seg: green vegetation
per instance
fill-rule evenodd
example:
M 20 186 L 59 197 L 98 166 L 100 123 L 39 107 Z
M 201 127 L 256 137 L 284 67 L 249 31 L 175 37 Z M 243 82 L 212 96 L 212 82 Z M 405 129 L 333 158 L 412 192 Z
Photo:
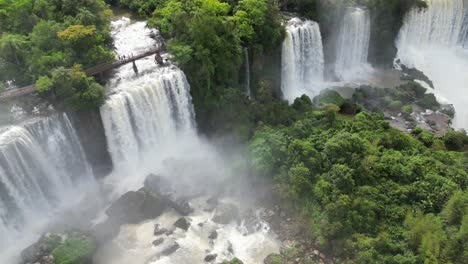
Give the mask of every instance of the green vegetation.
M 339 258 L 340 263 L 354 262 L 361 263 L 448 263 L 466 263 L 468 237 L 465 230 L 468 217 L 467 191 L 468 175 L 467 167 L 468 157 L 465 153 L 434 150 L 429 148 L 436 140 L 431 133 L 416 130 L 419 140 L 390 127 L 380 114 L 362 112 L 351 118 L 338 114 L 330 115 L 327 108 L 295 113 L 294 122 L 290 125 L 281 127 L 266 125 L 256 132 L 250 144 L 251 162 L 254 171 L 266 177 L 273 177 L 276 191 L 286 203 L 301 211 L 310 219 L 311 237 L 325 251 Z M 466 144 L 455 136 L 448 135 L 455 143 Z
M 36 91 L 40 94 L 49 96 L 54 102 L 64 103 L 67 105 L 71 106 L 76 110 L 86 110 L 103 104 L 105 97 L 105 91 L 103 87 L 94 81 L 92 77 L 88 77 L 82 70 L 80 65 L 76 65 L 69 69 L 62 67 L 57 68 L 51 71 L 51 76 L 41 76 L 36 82 Z
M 51 76 L 53 71 L 62 67 L 68 69 L 77 64 L 83 65 L 84 68 L 111 60 L 113 56 L 111 51 L 112 45 L 112 40 L 110 36 L 109 21 L 112 14 L 103 0 L 55 1 L 33 0 L 0 0 L 0 83 L 12 79 L 19 86 L 32 84 L 42 76 Z M 99 104 L 89 104 L 89 96 L 81 93 L 75 97 L 84 97 L 88 102 L 82 104 L 92 108 L 99 106 Z M 43 77 L 40 83 L 43 87 L 48 85 Z M 81 90 L 81 86 L 74 89 Z M 97 99 L 94 103 L 100 103 Z
M 82 264 L 89 263 L 96 248 L 96 242 L 88 237 L 72 237 L 68 238 L 60 245 L 54 249 L 52 253 L 54 257 L 54 264 Z

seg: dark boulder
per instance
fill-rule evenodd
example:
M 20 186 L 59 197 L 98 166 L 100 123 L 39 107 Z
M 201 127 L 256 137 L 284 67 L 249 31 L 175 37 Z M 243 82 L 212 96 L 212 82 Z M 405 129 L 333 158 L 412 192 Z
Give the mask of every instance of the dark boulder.
M 210 254 L 208 255 L 204 258 L 205 262 L 210 262 L 214 261 L 217 257 L 217 254 Z
M 174 224 L 175 227 L 182 229 L 186 231 L 187 231 L 190 226 L 190 223 L 186 218 L 182 217 L 183 218 L 179 218 Z
M 168 232 L 168 229 L 164 228 L 160 228 L 162 227 L 158 224 L 155 224 L 154 233 L 155 237 L 156 236 L 162 235 Z
M 149 174 L 146 178 L 144 182 L 144 188 L 149 191 L 156 194 L 161 195 L 168 195 L 172 193 L 173 191 L 173 187 L 171 183 L 168 180 L 161 176 L 153 174 Z
M 180 199 L 171 203 L 171 207 L 175 209 L 177 212 L 183 216 L 186 216 L 192 213 L 193 213 L 194 210 L 190 205 L 188 201 L 184 199 Z
M 216 230 L 215 230 L 211 232 L 208 238 L 214 240 L 218 237 L 218 234 Z
M 155 246 L 158 246 L 162 244 L 164 242 L 164 238 L 160 238 L 155 240 L 151 243 Z
M 110 206 L 106 211 L 106 213 L 114 222 L 122 224 L 135 224 L 145 220 L 155 218 L 163 213 L 167 206 L 167 200 L 153 194 L 142 189 L 136 192 L 132 191 L 128 192 L 121 197 Z
M 162 256 L 167 256 L 172 254 L 180 248 L 179 244 L 176 242 L 173 243 L 173 244 L 164 249 L 161 253 Z

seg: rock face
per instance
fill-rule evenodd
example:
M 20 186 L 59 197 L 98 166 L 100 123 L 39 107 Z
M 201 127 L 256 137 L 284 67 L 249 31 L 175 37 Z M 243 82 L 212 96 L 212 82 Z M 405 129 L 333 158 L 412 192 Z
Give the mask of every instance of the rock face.
M 182 229 L 186 231 L 187 231 L 190 226 L 190 223 L 186 218 L 182 217 L 183 218 L 179 218 L 174 224 L 175 227 Z
M 128 192 L 121 197 L 110 206 L 106 212 L 109 217 L 118 223 L 124 224 L 125 223 L 138 223 L 144 220 L 154 218 L 162 214 L 167 206 L 167 201 L 160 197 L 143 189 L 136 192 L 132 191 Z
M 180 199 L 171 203 L 171 207 L 175 209 L 177 212 L 183 216 L 186 216 L 192 213 L 194 210 L 190 205 L 188 201 L 184 199 Z
M 164 238 L 160 238 L 155 240 L 151 243 L 155 246 L 158 246 L 162 244 L 164 242 Z
M 210 254 L 206 256 L 204 260 L 207 262 L 211 262 L 215 260 L 217 258 L 217 254 Z
M 217 223 L 222 224 L 228 224 L 233 221 L 238 219 L 239 214 L 239 210 L 238 209 L 235 205 L 226 203 L 225 204 L 221 204 L 217 209 L 215 214 L 212 220 Z
M 159 224 L 156 224 L 155 227 L 154 231 L 154 235 L 157 236 L 162 235 L 168 232 L 168 229 L 164 228 L 161 228 Z
M 216 230 L 215 230 L 211 232 L 208 238 L 214 240 L 218 237 L 218 234 Z
M 21 254 L 22 263 L 39 263 L 41 264 L 52 263 L 53 261 L 52 251 L 59 245 L 63 242 L 63 238 L 59 235 L 53 234 L 47 234 L 43 236 L 36 242 L 22 251 Z
M 180 248 L 179 244 L 176 242 L 174 242 L 174 243 L 162 251 L 161 254 L 163 256 L 167 256 L 173 254 L 176 250 Z
M 126 224 L 135 224 L 148 219 L 152 219 L 161 215 L 168 206 L 168 200 L 163 197 L 149 191 L 144 188 L 137 191 L 131 191 L 126 193 L 113 203 L 106 211 L 108 218 L 105 222 L 94 227 L 94 232 L 99 240 L 104 241 L 112 238 L 118 234 L 121 225 Z

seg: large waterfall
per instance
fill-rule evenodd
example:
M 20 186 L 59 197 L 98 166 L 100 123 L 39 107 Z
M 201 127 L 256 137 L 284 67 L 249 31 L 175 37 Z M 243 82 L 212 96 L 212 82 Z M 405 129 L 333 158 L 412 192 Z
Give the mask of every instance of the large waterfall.
M 468 3 L 463 0 L 427 0 L 428 8 L 424 9 L 414 9 L 406 16 L 403 27 L 401 28 L 397 42 L 398 53 L 397 58 L 404 65 L 416 68 L 424 72 L 434 84 L 435 88 L 434 92 L 440 101 L 454 104 L 456 112 L 454 126 L 460 128 L 468 128 L 468 52 L 467 48 L 468 12 Z
M 336 47 L 336 51 L 335 72 L 338 78 L 342 81 L 351 81 L 357 79 L 365 79 L 362 76 L 369 72 L 370 67 L 367 61 L 370 36 L 370 19 L 369 10 L 355 7 L 346 9 L 341 24 Z
M 21 240 L 28 240 L 27 235 L 36 232 L 35 228 L 40 228 L 40 224 L 61 207 L 67 205 L 76 198 L 84 186 L 95 185 L 94 178 L 77 135 L 66 114 L 58 114 L 53 116 L 31 120 L 21 125 L 3 128 L 0 134 L 0 246 L 4 251 L 0 257 L 4 258 L 8 253 L 9 248 L 17 246 L 14 242 L 21 244 Z
M 288 23 L 286 29 L 286 37 L 283 44 L 282 51 L 282 82 L 281 87 L 284 98 L 291 102 L 297 97 L 306 94 L 313 96 L 317 95 L 321 90 L 324 72 L 324 59 L 322 41 L 319 25 L 315 22 L 311 21 L 303 21 L 298 18 L 293 18 Z
M 135 73 L 131 65 L 121 67 L 116 75 L 110 82 L 109 88 L 113 93 L 101 109 L 101 114 L 109 147 L 109 151 L 115 167 L 138 166 L 147 159 L 155 158 L 151 155 L 158 151 L 165 144 L 174 140 L 183 133 L 194 133 L 195 129 L 193 108 L 188 83 L 183 72 L 174 66 L 158 67 L 152 57 L 136 61 L 139 73 Z M 130 24 L 124 20 L 124 24 L 116 24 L 115 34 L 117 51 L 120 54 L 130 54 L 136 50 L 151 47 L 156 42 L 149 37 L 150 31 L 144 22 L 138 22 Z M 142 41 L 134 41 L 140 37 Z M 125 39 L 118 39 L 124 35 Z M 128 50 L 130 46 L 134 50 Z
M 204 211 L 204 203 L 209 198 L 202 194 L 219 191 L 217 184 L 228 176 L 227 168 L 230 166 L 210 143 L 208 144 L 197 136 L 193 108 L 189 91 L 190 87 L 183 72 L 170 63 L 159 67 L 152 57 L 136 61 L 138 73 L 134 72 L 132 65 L 123 66 L 116 70 L 114 77 L 109 81 L 108 88 L 111 92 L 105 104 L 100 110 L 110 153 L 114 164 L 114 172 L 104 180 L 104 185 L 109 187 L 116 198 L 130 190 L 139 190 L 149 172 L 160 175 L 176 185 L 184 196 L 202 197 L 189 200 L 196 210 L 186 217 L 194 224 L 186 231 L 175 230 L 173 234 L 165 236 L 163 246 L 156 247 L 151 244 L 155 238 L 153 234 L 155 223 L 172 226 L 178 215 L 173 211 L 169 211 L 157 218 L 140 224 L 123 226 L 118 236 L 100 249 L 95 256 L 95 263 L 104 264 L 150 263 L 154 264 L 169 263 L 205 263 L 206 249 L 215 252 L 220 257 L 228 259 L 232 257 L 227 249 L 229 245 L 246 263 L 258 263 L 270 253 L 278 251 L 276 240 L 270 236 L 268 224 L 264 224 L 266 228 L 244 236 L 237 224 L 219 225 L 212 221 L 213 213 Z M 156 41 L 149 37 L 151 33 L 144 22 L 132 22 L 124 18 L 113 23 L 113 33 L 118 55 L 135 53 L 155 45 Z M 181 248 L 169 256 L 161 257 L 161 250 L 175 241 Z M 219 235 L 215 242 L 210 242 L 208 238 L 214 227 Z M 236 170 L 236 177 L 243 172 Z

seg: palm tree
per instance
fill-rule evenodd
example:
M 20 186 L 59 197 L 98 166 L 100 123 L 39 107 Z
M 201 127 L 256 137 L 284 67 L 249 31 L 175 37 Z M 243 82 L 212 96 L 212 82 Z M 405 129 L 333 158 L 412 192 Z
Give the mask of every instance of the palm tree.
M 3 34 L 1 38 L 0 39 L 0 56 L 6 59 L 12 56 L 14 58 L 16 65 L 20 65 L 21 63 L 20 64 L 19 54 L 23 53 L 26 46 L 27 42 L 24 36 L 13 34 Z

